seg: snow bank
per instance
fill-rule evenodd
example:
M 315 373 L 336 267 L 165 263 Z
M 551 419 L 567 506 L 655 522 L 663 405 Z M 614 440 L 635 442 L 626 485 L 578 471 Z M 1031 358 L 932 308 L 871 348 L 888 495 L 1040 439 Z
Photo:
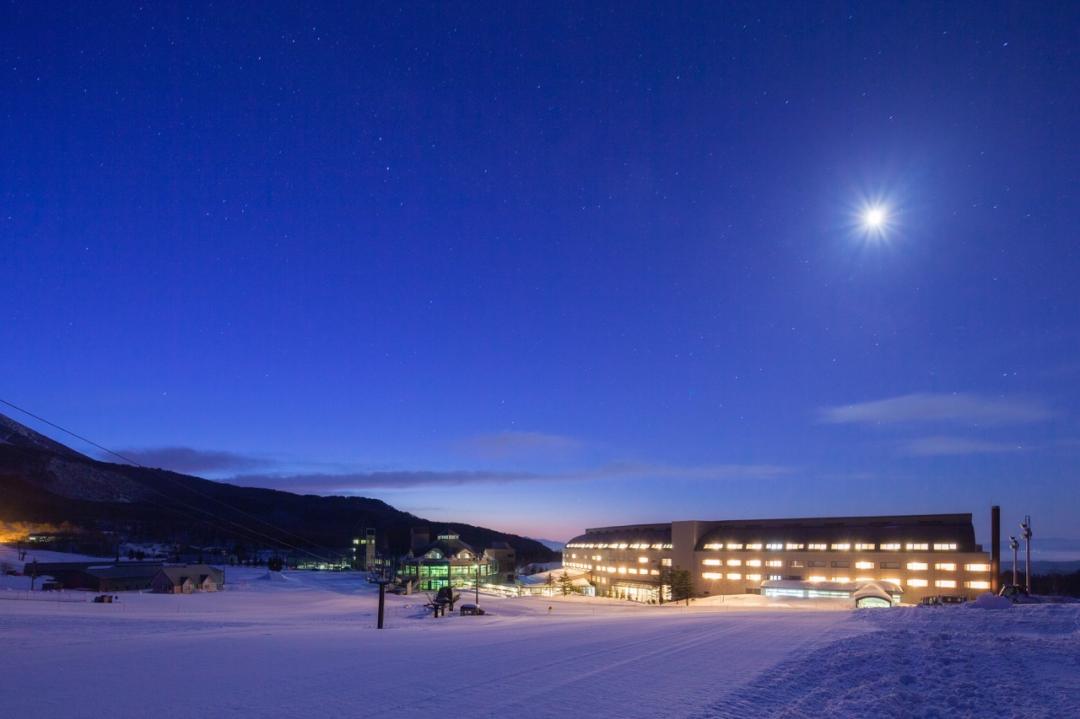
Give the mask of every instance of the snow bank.
M 965 608 L 987 609 L 994 610 L 1009 609 L 1014 605 L 1010 599 L 987 592 L 978 596 L 975 601 L 966 603 Z

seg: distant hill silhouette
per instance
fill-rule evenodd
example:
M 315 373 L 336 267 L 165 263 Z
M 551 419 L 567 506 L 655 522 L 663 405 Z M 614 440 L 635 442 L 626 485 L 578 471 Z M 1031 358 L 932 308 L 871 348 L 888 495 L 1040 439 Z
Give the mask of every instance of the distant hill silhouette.
M 168 471 L 98 461 L 77 452 L 0 414 L 0 521 L 60 525 L 66 523 L 85 531 L 137 541 L 181 542 L 197 546 L 234 546 L 286 549 L 287 544 L 318 554 L 347 547 L 366 528 L 375 527 L 381 548 L 398 554 L 408 550 L 410 527 L 428 527 L 433 533 L 447 529 L 458 533 L 464 541 L 480 549 L 502 540 L 514 547 L 521 562 L 550 561 L 557 556 L 548 547 L 532 539 L 460 523 L 433 522 L 399 510 L 380 500 L 360 497 L 302 495 L 276 490 L 237 486 Z

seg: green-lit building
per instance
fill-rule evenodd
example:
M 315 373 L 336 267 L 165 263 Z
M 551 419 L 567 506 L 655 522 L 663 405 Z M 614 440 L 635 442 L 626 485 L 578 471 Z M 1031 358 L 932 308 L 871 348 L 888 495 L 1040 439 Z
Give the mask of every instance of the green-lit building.
M 458 534 L 440 534 L 435 541 L 413 548 L 399 566 L 398 579 L 403 582 L 412 581 L 415 588 L 425 591 L 435 591 L 449 584 L 456 587 L 466 587 L 474 585 L 479 577 L 479 583 L 498 581 L 499 563 L 495 557 L 480 553 L 460 540 Z

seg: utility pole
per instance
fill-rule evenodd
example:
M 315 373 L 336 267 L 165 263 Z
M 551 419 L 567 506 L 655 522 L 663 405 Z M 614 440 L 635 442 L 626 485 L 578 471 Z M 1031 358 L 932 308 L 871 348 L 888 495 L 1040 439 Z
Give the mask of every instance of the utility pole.
M 480 574 L 480 566 L 478 561 L 476 565 L 475 595 L 475 602 L 478 607 L 479 601 Z
M 1010 546 L 1013 551 L 1012 578 L 1012 585 L 1017 587 L 1018 581 L 1017 575 L 1018 571 L 1018 553 L 1019 543 L 1015 536 L 1010 536 Z
M 387 584 L 389 580 L 383 575 L 378 581 L 379 589 L 378 615 L 377 624 L 377 629 L 384 629 L 384 624 L 385 594 Z
M 1026 515 L 1024 520 L 1021 524 L 1022 531 L 1026 546 L 1026 592 L 1031 595 L 1032 588 L 1031 565 L 1031 541 L 1032 535 L 1030 515 Z

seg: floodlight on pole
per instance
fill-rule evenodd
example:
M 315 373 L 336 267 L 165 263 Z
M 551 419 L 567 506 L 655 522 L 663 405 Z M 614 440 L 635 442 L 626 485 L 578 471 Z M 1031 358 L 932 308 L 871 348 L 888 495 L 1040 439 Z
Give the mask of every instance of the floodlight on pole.
M 1021 525 L 1023 537 L 1026 545 L 1026 566 L 1025 570 L 1026 578 L 1026 590 L 1029 595 L 1032 589 L 1031 576 L 1031 541 L 1032 535 L 1030 515 L 1025 515 L 1025 518 Z
M 1018 584 L 1017 571 L 1018 573 L 1018 556 L 1019 542 L 1015 536 L 1010 536 L 1010 547 L 1013 551 L 1012 575 L 1012 585 L 1015 586 Z

